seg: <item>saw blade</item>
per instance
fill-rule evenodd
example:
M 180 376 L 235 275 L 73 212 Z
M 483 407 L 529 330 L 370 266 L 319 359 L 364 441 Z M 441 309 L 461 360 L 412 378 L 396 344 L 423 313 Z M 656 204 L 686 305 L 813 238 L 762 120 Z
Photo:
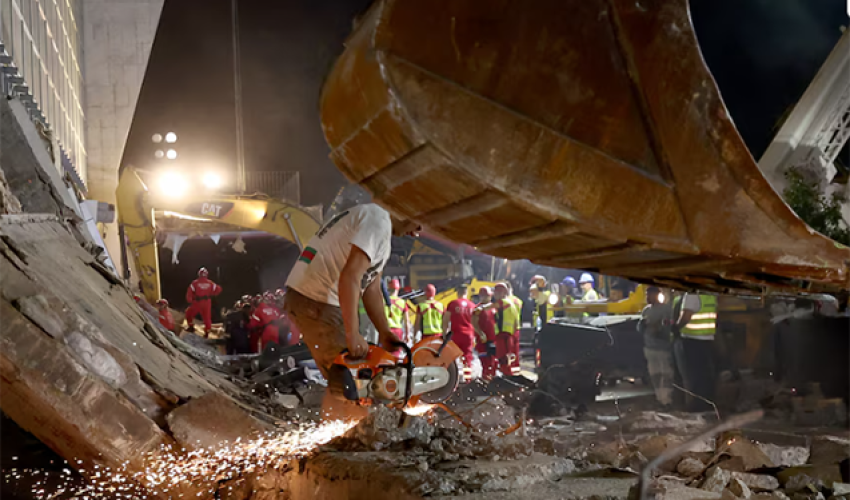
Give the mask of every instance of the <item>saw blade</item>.
M 420 401 L 430 404 L 440 403 L 448 399 L 458 387 L 460 378 L 460 372 L 457 363 L 453 362 L 446 367 L 449 378 L 447 384 L 442 387 L 426 393 L 421 394 Z

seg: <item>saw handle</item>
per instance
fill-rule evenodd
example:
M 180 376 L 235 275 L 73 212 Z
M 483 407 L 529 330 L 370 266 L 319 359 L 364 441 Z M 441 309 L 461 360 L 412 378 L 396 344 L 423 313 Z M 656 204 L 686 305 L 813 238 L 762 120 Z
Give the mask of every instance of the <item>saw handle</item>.
M 404 402 L 402 407 L 406 407 L 409 401 L 412 392 L 413 378 L 412 376 L 413 372 L 413 358 L 411 349 L 405 342 L 397 341 L 393 343 L 393 347 L 399 348 L 403 350 L 406 356 L 405 368 L 407 373 L 406 380 L 405 389 Z
M 441 345 L 437 351 L 435 355 L 435 357 L 440 357 L 443 351 L 446 346 L 450 341 L 454 332 L 450 331 L 443 337 L 443 341 Z

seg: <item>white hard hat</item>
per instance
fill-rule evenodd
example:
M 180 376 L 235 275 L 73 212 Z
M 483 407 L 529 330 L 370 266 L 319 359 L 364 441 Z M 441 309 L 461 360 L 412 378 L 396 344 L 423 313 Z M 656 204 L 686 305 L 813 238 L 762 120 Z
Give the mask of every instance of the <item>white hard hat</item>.
M 590 273 L 582 273 L 580 277 L 579 284 L 589 283 L 593 284 L 595 281 L 593 277 Z

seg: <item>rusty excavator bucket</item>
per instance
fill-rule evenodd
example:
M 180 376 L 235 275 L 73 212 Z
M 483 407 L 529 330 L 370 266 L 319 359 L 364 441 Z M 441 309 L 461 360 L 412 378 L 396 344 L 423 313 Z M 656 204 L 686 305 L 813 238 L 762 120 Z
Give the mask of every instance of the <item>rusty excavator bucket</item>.
M 565 268 L 589 269 L 642 282 L 725 293 L 830 292 L 848 289 L 849 249 L 819 234 L 802 222 L 765 180 L 731 120 L 701 53 L 692 27 L 686 0 L 386 0 L 377 2 L 361 20 L 324 85 L 321 101 L 322 125 L 336 165 L 351 180 L 371 192 L 377 201 L 398 215 L 422 222 L 433 232 L 493 255 Z

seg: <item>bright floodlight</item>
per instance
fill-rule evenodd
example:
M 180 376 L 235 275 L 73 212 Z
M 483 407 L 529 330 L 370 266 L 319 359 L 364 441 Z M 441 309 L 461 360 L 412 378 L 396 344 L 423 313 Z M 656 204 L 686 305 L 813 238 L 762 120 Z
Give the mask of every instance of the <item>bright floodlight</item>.
M 169 132 L 165 135 L 165 139 L 167 143 L 175 143 L 177 140 L 177 135 L 173 132 Z
M 666 298 L 664 294 L 660 292 L 659 291 L 658 297 L 658 301 L 661 305 L 662 304 L 665 302 Z
M 208 172 L 203 175 L 202 182 L 205 187 L 209 189 L 219 189 L 223 184 L 221 176 L 212 172 Z
M 169 171 L 162 174 L 159 179 L 159 187 L 162 194 L 169 197 L 178 198 L 184 195 L 188 187 L 186 179 L 178 172 Z
M 158 133 L 154 133 L 152 137 L 152 142 L 156 143 L 160 143 L 163 139 L 163 136 L 160 134 Z
M 162 150 L 156 150 L 154 154 L 155 158 L 160 159 L 161 159 L 165 156 L 165 152 Z
M 166 157 L 171 160 L 173 160 L 177 158 L 177 151 L 173 149 L 169 149 L 166 153 Z
M 555 293 L 550 293 L 548 300 L 549 305 L 557 305 L 559 301 L 559 296 Z

